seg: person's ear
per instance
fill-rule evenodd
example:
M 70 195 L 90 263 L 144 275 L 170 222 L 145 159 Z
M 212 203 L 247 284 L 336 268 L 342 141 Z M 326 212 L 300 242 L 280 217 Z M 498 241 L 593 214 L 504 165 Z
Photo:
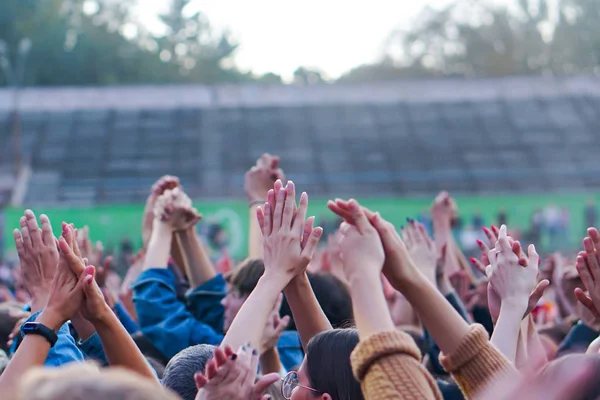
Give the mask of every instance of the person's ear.
M 332 398 L 329 394 L 325 393 L 320 396 L 320 399 L 323 400 L 332 400 Z

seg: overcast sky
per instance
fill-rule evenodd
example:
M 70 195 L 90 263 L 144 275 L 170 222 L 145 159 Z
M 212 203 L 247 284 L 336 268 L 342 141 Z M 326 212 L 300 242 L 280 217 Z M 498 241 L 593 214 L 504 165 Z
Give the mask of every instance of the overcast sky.
M 214 25 L 230 29 L 241 44 L 236 56 L 236 63 L 240 68 L 261 73 L 272 71 L 289 79 L 298 66 L 316 67 L 324 71 L 329 77 L 334 78 L 353 67 L 376 60 L 382 52 L 382 44 L 393 29 L 408 25 L 426 4 L 438 7 L 448 4 L 451 0 L 305 0 L 301 1 L 277 0 L 198 0 L 192 5 L 205 13 Z M 143 6 L 138 7 L 139 18 L 151 29 L 159 27 L 154 16 L 168 5 L 170 0 L 146 0 L 139 3 Z

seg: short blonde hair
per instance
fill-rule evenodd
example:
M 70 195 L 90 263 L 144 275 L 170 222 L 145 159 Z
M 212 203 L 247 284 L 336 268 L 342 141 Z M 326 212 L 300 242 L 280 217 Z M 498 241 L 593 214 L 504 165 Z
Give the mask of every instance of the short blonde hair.
M 159 400 L 177 400 L 176 396 L 160 387 L 158 381 L 154 383 L 141 376 L 122 368 L 112 368 L 100 369 L 94 363 L 74 364 L 75 363 L 59 368 L 36 368 L 25 374 L 19 388 L 18 400 Z

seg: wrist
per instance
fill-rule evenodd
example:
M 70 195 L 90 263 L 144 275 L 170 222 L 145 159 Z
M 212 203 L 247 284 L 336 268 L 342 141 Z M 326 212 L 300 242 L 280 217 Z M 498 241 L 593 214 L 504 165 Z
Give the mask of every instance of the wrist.
M 291 279 L 284 289 L 284 292 L 295 291 L 304 287 L 307 285 L 311 286 L 307 275 L 306 272 L 304 272 L 300 274 Z
M 63 316 L 57 311 L 51 308 L 45 308 L 41 313 L 36 319 L 36 322 L 40 323 L 56 332 L 59 330 L 62 325 L 66 323 L 68 319 Z
M 395 271 L 384 270 L 384 274 L 393 287 L 398 291 L 406 295 L 406 292 L 410 291 L 415 288 L 417 288 L 424 284 L 431 284 L 431 281 L 413 264 L 411 260 L 408 260 L 403 263 L 403 268 L 406 266 L 405 270 L 401 271 L 401 273 L 395 273 Z M 433 284 L 435 287 L 435 282 Z
M 277 291 L 278 293 L 282 291 L 286 288 L 288 284 L 293 278 L 288 275 L 276 272 L 270 274 L 266 272 L 259 280 L 257 284 L 258 285 L 270 287 L 273 290 Z
M 501 302 L 500 311 L 502 312 L 503 310 L 508 313 L 514 313 L 515 315 L 519 315 L 519 319 L 523 319 L 522 318 L 524 314 L 527 309 L 528 303 L 528 297 L 523 298 L 522 296 L 512 296 L 510 297 L 502 298 Z
M 35 290 L 30 290 L 31 300 L 30 304 L 32 313 L 39 312 L 37 311 L 42 311 L 45 307 L 48 301 L 49 295 L 49 291 L 39 289 Z
M 95 313 L 94 317 L 90 321 L 97 331 L 107 327 L 111 324 L 113 320 L 117 318 L 112 309 L 106 304 L 104 304 L 99 312 Z
M 160 237 L 163 236 L 171 236 L 174 231 L 172 227 L 166 222 L 165 221 L 161 221 L 159 218 L 155 218 L 153 224 L 153 229 L 152 238 L 156 235 Z

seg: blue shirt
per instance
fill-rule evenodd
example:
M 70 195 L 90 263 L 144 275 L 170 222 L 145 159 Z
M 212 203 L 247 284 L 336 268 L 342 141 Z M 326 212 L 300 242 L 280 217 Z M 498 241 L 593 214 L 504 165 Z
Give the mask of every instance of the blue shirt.
M 220 301 L 226 296 L 226 282 L 220 274 L 196 288 L 188 292 L 186 296 L 187 305 L 177 299 L 175 287 L 175 278 L 172 272 L 165 268 L 153 268 L 144 271 L 132 286 L 133 292 L 133 299 L 136 309 L 140 330 L 153 345 L 167 357 L 171 358 L 180 351 L 188 347 L 199 344 L 219 345 L 225 336 L 222 334 L 224 311 Z M 301 364 L 304 356 L 298 334 L 294 331 L 286 331 L 280 339 L 277 346 L 282 363 L 287 370 L 297 367 Z

